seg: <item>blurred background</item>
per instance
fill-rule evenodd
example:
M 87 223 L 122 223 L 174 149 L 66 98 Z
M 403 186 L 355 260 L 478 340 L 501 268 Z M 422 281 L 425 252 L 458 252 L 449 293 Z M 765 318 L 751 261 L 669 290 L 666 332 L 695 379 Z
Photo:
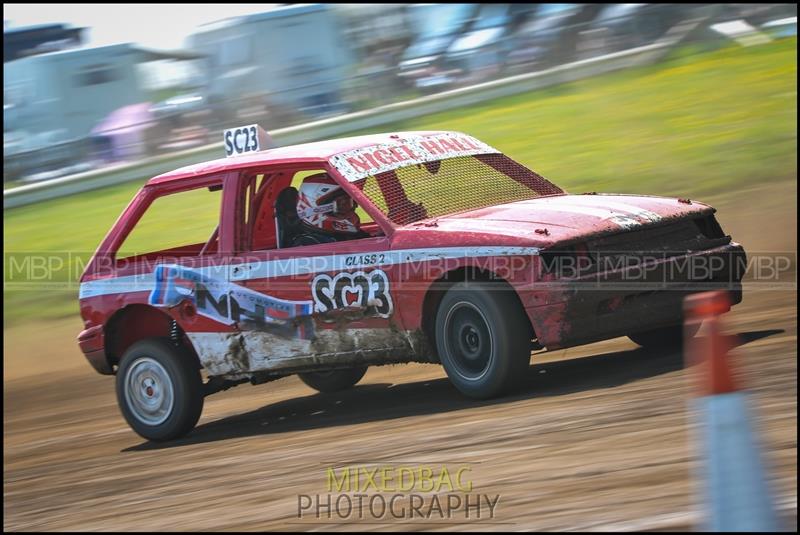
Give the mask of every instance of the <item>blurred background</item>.
M 793 36 L 796 32 L 796 4 L 277 4 L 238 6 L 241 16 L 224 17 L 233 10 L 208 7 L 189 21 L 207 20 L 195 26 L 167 26 L 184 7 L 161 8 L 150 21 L 166 25 L 149 29 L 129 22 L 121 6 L 77 6 L 60 22 L 29 24 L 24 22 L 54 18 L 35 6 L 7 6 L 4 15 L 4 182 L 6 187 L 55 178 L 217 142 L 226 126 L 258 123 L 270 131 L 516 75 L 525 74 L 656 43 L 663 39 L 692 52 L 708 51 L 734 43 L 747 44 Z M 152 39 L 158 33 L 169 33 L 169 39 Z M 81 26 L 82 19 L 96 23 L 97 27 Z M 80 11 L 93 12 L 89 20 Z

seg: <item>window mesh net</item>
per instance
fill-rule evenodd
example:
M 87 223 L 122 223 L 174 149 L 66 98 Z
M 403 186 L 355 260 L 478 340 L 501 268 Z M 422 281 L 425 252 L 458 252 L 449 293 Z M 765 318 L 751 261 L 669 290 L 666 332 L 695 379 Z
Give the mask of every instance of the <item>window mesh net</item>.
M 547 195 L 562 194 L 563 190 L 529 169 L 501 154 L 487 154 L 474 156 L 458 157 L 409 166 L 367 177 L 356 182 L 356 186 L 388 217 L 396 224 L 403 225 L 426 219 Z

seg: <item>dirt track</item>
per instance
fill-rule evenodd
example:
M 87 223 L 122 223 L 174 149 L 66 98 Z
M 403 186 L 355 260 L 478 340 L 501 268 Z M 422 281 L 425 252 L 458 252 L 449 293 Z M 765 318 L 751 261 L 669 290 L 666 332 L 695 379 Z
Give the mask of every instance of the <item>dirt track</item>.
M 164 446 L 144 442 L 127 427 L 118 411 L 111 378 L 95 375 L 81 359 L 73 342 L 80 323 L 67 321 L 36 330 L 26 357 L 40 361 L 34 366 L 7 362 L 4 391 L 4 529 L 8 530 L 224 530 L 331 529 L 380 529 L 596 530 L 688 529 L 694 520 L 692 474 L 697 456 L 691 444 L 691 413 L 686 409 L 689 390 L 681 354 L 667 351 L 647 352 L 624 338 L 564 351 L 534 354 L 526 388 L 514 396 L 488 402 L 472 402 L 460 396 L 437 366 L 412 365 L 372 368 L 357 388 L 338 395 L 315 394 L 294 377 L 256 387 L 243 386 L 209 397 L 199 427 L 185 439 Z M 732 353 L 750 390 L 776 491 L 790 529 L 796 529 L 797 409 L 796 293 L 790 291 L 745 289 L 745 302 L 724 318 L 727 332 L 740 334 L 740 346 Z M 335 519 L 327 526 L 312 518 L 297 519 L 298 494 L 327 494 L 325 470 L 328 466 L 384 464 L 470 466 L 474 492 L 501 496 L 493 519 L 465 522 L 462 517 L 431 524 L 421 519 L 354 524 Z M 63 375 L 32 375 L 44 359 L 57 359 Z M 5 351 L 19 354 L 20 345 L 6 345 Z M 762 251 L 779 245 L 759 240 Z

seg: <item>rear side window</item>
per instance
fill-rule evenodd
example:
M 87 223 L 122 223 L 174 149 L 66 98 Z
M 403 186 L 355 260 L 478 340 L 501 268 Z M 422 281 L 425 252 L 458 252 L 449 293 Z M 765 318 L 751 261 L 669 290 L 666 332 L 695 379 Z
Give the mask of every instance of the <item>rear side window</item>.
M 218 187 L 215 191 L 210 191 L 207 186 L 195 189 L 158 197 L 151 203 L 118 250 L 116 257 L 121 259 L 154 252 L 166 252 L 189 255 L 197 255 L 214 234 L 220 220 L 222 195 L 222 188 Z M 216 252 L 219 237 L 217 235 L 206 252 Z

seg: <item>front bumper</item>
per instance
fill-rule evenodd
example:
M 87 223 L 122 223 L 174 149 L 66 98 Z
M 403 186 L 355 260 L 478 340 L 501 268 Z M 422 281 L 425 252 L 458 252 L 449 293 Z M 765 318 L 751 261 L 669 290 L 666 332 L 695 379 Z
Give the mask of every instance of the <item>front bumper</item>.
M 78 336 L 78 341 L 80 348 L 93 368 L 99 373 L 105 375 L 111 375 L 114 373 L 106 357 L 104 346 L 104 331 L 102 325 L 96 325 L 81 332 Z
M 525 307 L 540 344 L 550 349 L 564 348 L 682 323 L 683 319 L 683 300 L 688 295 L 702 291 L 719 290 L 729 291 L 732 305 L 742 301 L 741 281 L 746 267 L 746 255 L 741 245 L 733 242 L 725 246 L 661 259 L 638 266 L 600 272 L 546 284 L 547 299 L 539 299 L 547 305 Z M 699 265 L 705 269 L 692 269 Z

